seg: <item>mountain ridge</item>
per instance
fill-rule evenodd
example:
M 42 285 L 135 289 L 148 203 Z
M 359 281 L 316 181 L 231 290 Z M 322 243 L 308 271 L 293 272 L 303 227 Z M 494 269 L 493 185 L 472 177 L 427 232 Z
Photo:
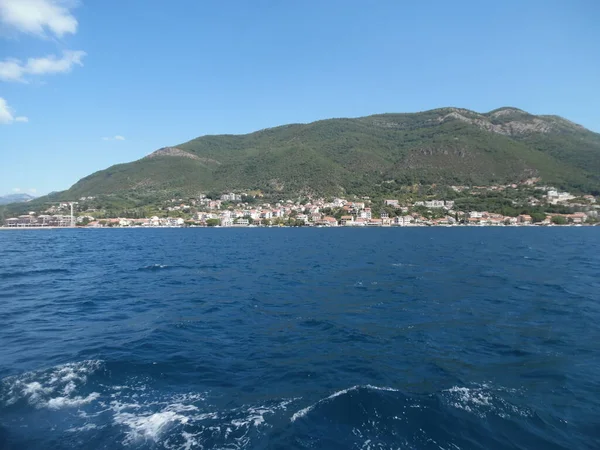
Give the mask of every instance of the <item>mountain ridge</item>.
M 36 197 L 32 195 L 25 193 L 14 193 L 12 194 L 0 195 L 0 205 L 4 205 L 12 203 L 18 203 L 29 202 L 35 199 Z
M 382 182 L 400 184 L 488 184 L 518 181 L 533 176 L 540 176 L 544 182 L 583 192 L 600 192 L 600 135 L 559 116 L 534 115 L 515 107 L 501 107 L 483 114 L 463 108 L 446 107 L 415 113 L 386 113 L 354 118 L 325 119 L 303 124 L 286 124 L 243 134 L 205 135 L 180 144 L 159 149 L 138 160 L 109 167 L 84 177 L 67 190 L 53 195 L 53 199 L 75 199 L 83 196 L 102 195 L 123 196 L 131 198 L 159 198 L 227 191 L 260 190 L 270 193 L 331 195 L 336 194 L 373 195 Z

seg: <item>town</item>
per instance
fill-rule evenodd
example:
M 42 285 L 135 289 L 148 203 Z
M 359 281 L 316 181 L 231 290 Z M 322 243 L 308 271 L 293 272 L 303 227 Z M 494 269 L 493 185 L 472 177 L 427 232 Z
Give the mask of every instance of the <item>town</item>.
M 485 210 L 466 209 L 457 205 L 455 199 L 433 198 L 411 201 L 388 198 L 376 200 L 366 197 L 348 199 L 344 198 L 305 198 L 292 200 L 266 201 L 258 194 L 239 193 L 233 192 L 216 195 L 202 195 L 192 198 L 172 198 L 164 201 L 157 209 L 156 213 L 147 217 L 106 217 L 106 212 L 93 207 L 96 197 L 84 197 L 72 202 L 59 202 L 38 213 L 34 211 L 5 220 L 4 228 L 82 227 L 89 228 L 122 227 L 263 227 L 286 226 L 342 227 L 479 226 L 515 226 L 594 225 L 598 223 L 599 204 L 593 195 L 576 196 L 549 186 L 534 186 L 537 180 L 533 179 L 520 185 L 476 186 L 450 186 L 450 192 L 475 199 L 484 195 L 503 195 L 498 193 L 513 191 L 522 194 L 524 204 L 537 210 L 555 210 L 560 207 L 564 212 L 513 213 L 509 215 Z

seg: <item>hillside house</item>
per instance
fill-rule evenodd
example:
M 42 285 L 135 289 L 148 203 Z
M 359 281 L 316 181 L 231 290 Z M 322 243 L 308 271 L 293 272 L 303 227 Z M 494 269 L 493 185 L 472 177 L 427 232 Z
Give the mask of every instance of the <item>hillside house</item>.
M 340 224 L 342 226 L 351 226 L 353 225 L 354 217 L 350 215 L 346 215 L 341 217 Z
M 531 224 L 532 222 L 532 218 L 531 216 L 526 214 L 521 214 L 523 215 L 519 215 L 517 218 L 518 223 L 523 224 Z

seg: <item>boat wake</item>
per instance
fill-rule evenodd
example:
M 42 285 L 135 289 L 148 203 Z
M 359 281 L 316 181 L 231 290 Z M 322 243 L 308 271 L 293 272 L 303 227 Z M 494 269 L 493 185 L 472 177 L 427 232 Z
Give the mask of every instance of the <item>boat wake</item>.
M 539 420 L 529 409 L 520 407 L 505 400 L 504 395 L 516 396 L 514 390 L 484 384 L 452 387 L 434 394 L 408 395 L 397 389 L 366 384 L 342 389 L 302 407 L 303 398 L 273 398 L 240 405 L 220 404 L 221 394 L 211 392 L 173 392 L 165 387 L 159 389 L 159 379 L 144 375 L 112 376 L 117 369 L 102 361 L 88 360 L 6 378 L 0 382 L 0 448 L 4 439 L 19 448 L 76 448 L 87 445 L 109 448 L 162 448 L 171 449 L 252 448 L 271 445 L 283 448 L 358 448 L 365 449 L 408 448 L 457 450 L 471 448 L 473 440 L 484 443 L 487 448 L 507 446 L 485 430 L 492 426 L 500 427 Z M 549 443 L 539 440 L 532 429 L 530 438 L 542 447 Z M 29 435 L 37 435 L 37 441 L 30 441 Z M 47 440 L 40 443 L 40 436 Z

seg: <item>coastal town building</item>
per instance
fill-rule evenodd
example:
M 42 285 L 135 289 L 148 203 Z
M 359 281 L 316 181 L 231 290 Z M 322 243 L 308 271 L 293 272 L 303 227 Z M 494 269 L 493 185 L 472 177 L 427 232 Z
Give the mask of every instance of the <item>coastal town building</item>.
M 413 198 L 372 200 L 365 197 L 358 200 L 339 197 L 328 199 L 311 197 L 260 202 L 262 197 L 236 193 L 223 193 L 217 201 L 202 195 L 192 198 L 171 198 L 155 208 L 158 212 L 148 217 L 107 217 L 106 212 L 96 202 L 96 197 L 81 197 L 74 216 L 67 214 L 76 202 L 59 202 L 38 213 L 34 211 L 4 219 L 3 226 L 11 228 L 56 227 L 167 227 L 200 226 L 244 227 L 263 226 L 379 227 L 436 226 L 507 226 L 564 224 L 569 225 L 584 225 L 597 223 L 600 207 L 594 195 L 575 196 L 548 186 L 533 186 L 524 191 L 519 204 L 513 202 L 512 214 L 505 215 L 498 212 L 475 210 L 464 211 L 459 202 L 430 195 Z M 453 190 L 477 200 L 481 192 L 517 189 L 517 184 L 502 186 L 453 186 Z M 516 214 L 524 209 L 535 211 L 530 214 Z M 550 212 L 546 214 L 540 213 L 546 206 Z

